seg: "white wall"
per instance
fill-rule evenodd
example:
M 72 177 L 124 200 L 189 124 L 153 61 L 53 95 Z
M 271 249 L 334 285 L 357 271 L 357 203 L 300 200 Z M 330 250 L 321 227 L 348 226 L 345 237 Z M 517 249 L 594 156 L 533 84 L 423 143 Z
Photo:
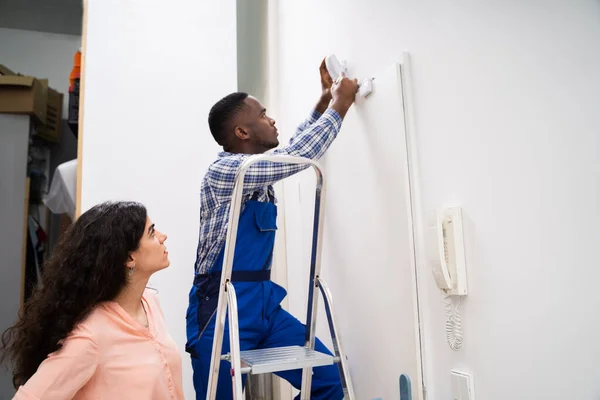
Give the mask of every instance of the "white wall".
M 74 55 L 81 45 L 81 36 L 56 34 L 12 29 L 0 28 L 0 63 L 19 73 L 49 80 L 49 86 L 63 93 L 63 119 L 68 117 L 68 100 L 69 78 L 73 65 L 73 59 Z
M 424 217 L 432 209 L 449 205 L 464 206 L 470 294 L 463 308 L 465 346 L 458 354 L 446 345 L 442 302 L 427 265 L 419 265 L 419 291 L 424 333 L 425 373 L 428 399 L 450 399 L 450 370 L 456 366 L 473 372 L 477 399 L 590 399 L 600 396 L 600 375 L 597 358 L 600 353 L 600 301 L 595 289 L 600 278 L 595 248 L 599 242 L 600 156 L 600 76 L 597 72 L 600 61 L 600 4 L 596 1 L 530 2 L 510 1 L 493 5 L 466 1 L 431 4 L 382 0 L 354 2 L 309 0 L 301 2 L 279 2 L 277 37 L 279 131 L 290 131 L 313 99 L 307 88 L 318 84 L 313 69 L 323 55 L 333 51 L 349 61 L 350 72 L 360 78 L 376 73 L 399 57 L 404 49 L 411 53 L 416 151 L 413 155 L 418 169 L 418 230 L 422 230 Z M 350 152 L 360 152 L 362 148 L 346 148 Z M 372 310 L 383 318 L 385 310 Z M 380 355 L 385 358 L 385 342 Z
M 234 1 L 202 2 L 183 0 L 172 2 L 146 2 L 142 8 L 139 2 L 89 1 L 84 109 L 83 141 L 82 210 L 102 201 L 112 199 L 129 199 L 144 202 L 158 228 L 167 233 L 171 264 L 168 270 L 158 273 L 150 282 L 158 289 L 169 330 L 180 348 L 183 359 L 184 374 L 183 379 L 186 398 L 193 398 L 192 376 L 189 355 L 184 352 L 185 336 L 185 316 L 192 280 L 198 234 L 200 181 L 205 170 L 218 151 L 207 126 L 208 112 L 213 103 L 224 95 L 236 89 L 236 7 Z
M 412 377 L 415 400 L 419 399 L 420 365 L 415 275 L 406 145 L 399 64 L 391 64 L 377 75 L 376 91 L 367 99 L 360 99 L 346 116 L 338 138 L 320 162 L 325 171 L 327 183 L 323 230 L 322 269 L 321 274 L 333 293 L 334 313 L 352 377 L 357 399 L 386 398 L 399 398 L 398 375 L 404 373 Z M 288 274 L 290 311 L 301 319 L 305 319 L 314 203 L 314 181 L 308 173 L 285 181 L 288 263 Z M 327 344 L 331 343 L 327 321 L 323 311 L 317 318 L 317 335 Z M 312 72 L 318 76 L 316 63 Z

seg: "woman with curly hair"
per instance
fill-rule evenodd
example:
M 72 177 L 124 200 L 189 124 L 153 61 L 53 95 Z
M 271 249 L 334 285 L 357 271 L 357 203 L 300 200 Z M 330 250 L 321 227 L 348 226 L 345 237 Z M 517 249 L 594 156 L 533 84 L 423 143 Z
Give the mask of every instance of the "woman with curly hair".
M 180 354 L 166 327 L 157 297 L 145 288 L 152 274 L 170 265 L 165 245 L 166 235 L 156 230 L 143 205 L 132 202 L 108 202 L 96 206 L 85 212 L 61 238 L 51 258 L 45 266 L 40 284 L 20 312 L 17 322 L 2 335 L 2 357 L 10 361 L 13 368 L 13 384 L 18 391 L 13 399 L 63 400 L 69 399 L 183 399 Z

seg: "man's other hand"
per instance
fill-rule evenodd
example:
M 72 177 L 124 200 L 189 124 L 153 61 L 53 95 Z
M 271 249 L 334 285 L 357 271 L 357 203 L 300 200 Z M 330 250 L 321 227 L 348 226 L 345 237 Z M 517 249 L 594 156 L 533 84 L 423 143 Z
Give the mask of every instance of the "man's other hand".
M 333 101 L 332 108 L 336 110 L 340 115 L 343 118 L 355 99 L 356 94 L 358 91 L 358 84 L 357 79 L 348 79 L 343 72 L 340 77 L 332 85 L 331 89 Z

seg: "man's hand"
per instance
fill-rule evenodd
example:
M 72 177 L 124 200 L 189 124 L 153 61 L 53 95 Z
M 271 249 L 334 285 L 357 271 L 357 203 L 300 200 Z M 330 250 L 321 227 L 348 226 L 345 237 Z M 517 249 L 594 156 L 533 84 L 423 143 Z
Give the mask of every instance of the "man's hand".
M 357 79 L 348 79 L 343 72 L 340 77 L 333 84 L 331 89 L 333 101 L 332 108 L 338 112 L 343 119 L 346 113 L 355 100 L 356 93 L 358 92 L 358 84 Z
M 330 75 L 326 67 L 325 58 L 323 58 L 322 62 L 319 68 L 320 76 L 321 80 L 322 94 L 321 96 L 324 98 L 328 98 L 328 100 L 331 100 L 332 96 L 331 92 L 331 88 L 333 83 L 333 80 Z
M 317 112 L 322 113 L 327 109 L 332 98 L 331 88 L 333 81 L 327 69 L 325 62 L 325 58 L 323 58 L 322 62 L 319 68 L 320 77 L 321 81 L 321 94 L 315 108 Z

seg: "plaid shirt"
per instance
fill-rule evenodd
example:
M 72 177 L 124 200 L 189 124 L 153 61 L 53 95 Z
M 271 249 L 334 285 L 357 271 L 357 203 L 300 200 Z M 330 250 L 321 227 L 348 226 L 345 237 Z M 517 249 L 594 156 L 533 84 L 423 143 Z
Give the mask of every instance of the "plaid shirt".
M 234 187 L 236 172 L 242 161 L 251 155 L 247 154 L 237 154 L 222 152 L 214 163 L 210 165 L 201 185 L 200 200 L 201 204 L 200 213 L 200 228 L 195 267 L 196 273 L 204 274 L 210 271 L 219 253 L 225 244 L 232 192 Z M 339 114 L 333 109 L 327 109 L 322 115 L 314 110 L 309 117 L 299 127 L 287 146 L 274 151 L 273 154 L 280 154 L 304 157 L 316 160 L 322 157 L 337 135 L 341 127 L 342 120 Z M 272 185 L 276 182 L 309 167 L 305 165 L 281 164 L 263 161 L 251 166 L 247 171 L 245 178 L 242 203 L 242 208 L 246 201 L 256 193 L 258 201 L 275 201 L 274 192 Z

